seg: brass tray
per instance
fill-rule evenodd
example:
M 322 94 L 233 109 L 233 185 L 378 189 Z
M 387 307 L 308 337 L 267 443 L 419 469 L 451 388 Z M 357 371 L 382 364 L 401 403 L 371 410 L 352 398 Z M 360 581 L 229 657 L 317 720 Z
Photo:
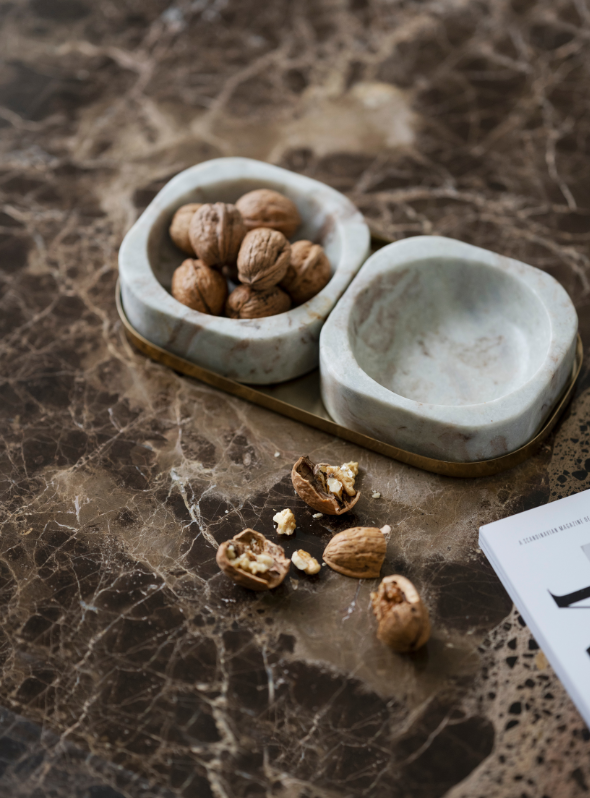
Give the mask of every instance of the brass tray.
M 153 360 L 159 362 L 175 371 L 199 380 L 211 386 L 300 422 L 406 464 L 435 473 L 454 477 L 467 478 L 489 476 L 514 467 L 533 455 L 543 441 L 548 437 L 571 398 L 575 384 L 581 370 L 583 355 L 582 341 L 578 333 L 576 355 L 571 378 L 540 431 L 527 444 L 512 452 L 493 459 L 476 462 L 449 462 L 423 456 L 396 447 L 339 425 L 330 418 L 321 399 L 319 369 L 299 378 L 282 384 L 252 387 L 232 380 L 175 355 L 145 339 L 130 323 L 122 306 L 119 285 L 116 286 L 116 306 L 127 337 L 133 346 Z

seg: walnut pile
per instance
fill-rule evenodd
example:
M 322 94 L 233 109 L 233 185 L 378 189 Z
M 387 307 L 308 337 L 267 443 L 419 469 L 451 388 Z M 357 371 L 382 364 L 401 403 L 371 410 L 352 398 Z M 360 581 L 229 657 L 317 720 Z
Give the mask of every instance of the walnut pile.
M 170 238 L 180 250 L 196 259 L 192 262 L 216 272 L 220 280 L 215 280 L 204 272 L 191 271 L 186 260 L 175 270 L 172 282 L 172 295 L 180 302 L 197 311 L 211 315 L 224 315 L 233 319 L 256 319 L 280 314 L 308 301 L 326 286 L 331 277 L 330 263 L 322 247 L 310 241 L 302 240 L 290 244 L 288 239 L 294 236 L 302 222 L 297 206 L 291 199 L 271 189 L 263 188 L 245 193 L 234 205 L 222 202 L 208 203 L 190 203 L 180 206 L 173 215 L 169 229 Z M 219 308 L 220 296 L 224 300 Z

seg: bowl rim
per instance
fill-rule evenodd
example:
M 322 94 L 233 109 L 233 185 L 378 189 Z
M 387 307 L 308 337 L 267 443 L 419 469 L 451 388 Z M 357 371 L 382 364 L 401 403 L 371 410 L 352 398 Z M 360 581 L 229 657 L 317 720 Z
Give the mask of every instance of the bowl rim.
M 520 395 L 517 415 L 521 416 L 537 402 L 544 388 L 549 386 L 554 371 L 547 367 L 552 363 L 557 367 L 568 353 L 574 353 L 578 326 L 578 318 L 571 299 L 559 282 L 545 272 L 522 262 L 464 242 L 441 236 L 416 236 L 389 244 L 369 257 L 323 327 L 320 338 L 321 370 L 327 370 L 340 389 L 347 389 L 355 394 L 404 411 L 415 418 L 451 424 L 459 430 L 472 430 L 474 426 L 495 426 L 504 423 L 515 416 L 514 396 Z M 406 268 L 409 263 L 439 257 L 479 262 L 495 269 L 500 269 L 519 281 L 539 300 L 548 316 L 550 328 L 550 339 L 545 356 L 536 371 L 518 387 L 500 397 L 484 402 L 460 405 L 444 405 L 417 401 L 403 396 L 388 389 L 365 372 L 356 359 L 348 334 L 350 317 L 360 292 L 369 286 L 376 276 Z M 338 367 L 334 368 L 336 351 L 338 355 Z
M 237 344 L 246 340 L 264 340 L 306 329 L 310 323 L 322 322 L 326 319 L 365 259 L 369 249 L 370 233 L 362 215 L 349 199 L 336 190 L 314 179 L 265 162 L 243 157 L 222 157 L 203 162 L 188 168 L 173 177 L 158 193 L 126 234 L 119 250 L 119 267 L 123 296 L 127 290 L 150 312 L 166 317 L 173 326 L 186 323 L 197 329 L 203 328 Z M 187 307 L 176 300 L 158 280 L 151 266 L 148 249 L 151 231 L 163 212 L 184 196 L 199 187 L 231 182 L 232 179 L 258 180 L 287 187 L 292 195 L 313 195 L 322 204 L 334 212 L 334 223 L 338 230 L 341 243 L 340 257 L 329 283 L 309 301 L 276 316 L 243 320 L 205 314 Z M 179 266 L 182 261 L 179 250 Z

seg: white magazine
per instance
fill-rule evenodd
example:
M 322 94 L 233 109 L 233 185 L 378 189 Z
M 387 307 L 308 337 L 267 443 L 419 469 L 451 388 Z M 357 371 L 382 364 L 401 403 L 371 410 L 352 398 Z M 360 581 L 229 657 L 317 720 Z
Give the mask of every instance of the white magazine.
M 590 727 L 590 489 L 583 492 L 481 527 L 479 537 L 480 545 L 525 621 L 586 722 Z

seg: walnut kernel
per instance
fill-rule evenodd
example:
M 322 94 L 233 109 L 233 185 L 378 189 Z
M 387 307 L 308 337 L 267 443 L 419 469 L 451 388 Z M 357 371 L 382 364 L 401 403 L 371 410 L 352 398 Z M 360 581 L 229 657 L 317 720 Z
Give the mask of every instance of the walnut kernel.
M 304 550 L 297 550 L 292 555 L 291 560 L 296 567 L 309 575 L 317 574 L 321 569 L 319 562 L 307 552 Z
M 218 565 L 225 575 L 244 587 L 259 591 L 271 589 L 281 584 L 289 570 L 290 562 L 285 556 L 284 551 L 281 547 L 267 540 L 264 535 L 251 529 L 246 529 L 231 539 L 222 543 L 217 551 L 216 560 Z
M 399 652 L 408 652 L 416 650 L 425 644 L 430 636 L 431 626 L 428 611 L 415 587 L 407 578 L 397 575 L 384 577 L 377 591 L 371 593 L 372 608 L 378 622 L 377 636 L 384 643 Z
M 358 474 L 358 463 L 346 463 L 339 467 L 323 463 L 315 464 L 307 457 L 303 455 L 294 465 L 292 471 L 292 482 L 295 490 L 302 499 L 311 507 L 317 511 L 330 515 L 339 515 L 352 509 L 360 497 L 360 492 L 356 491 L 354 487 L 355 478 Z
M 296 520 L 292 511 L 288 508 L 274 514 L 273 520 L 277 525 L 277 533 L 280 535 L 292 535 L 296 528 Z

